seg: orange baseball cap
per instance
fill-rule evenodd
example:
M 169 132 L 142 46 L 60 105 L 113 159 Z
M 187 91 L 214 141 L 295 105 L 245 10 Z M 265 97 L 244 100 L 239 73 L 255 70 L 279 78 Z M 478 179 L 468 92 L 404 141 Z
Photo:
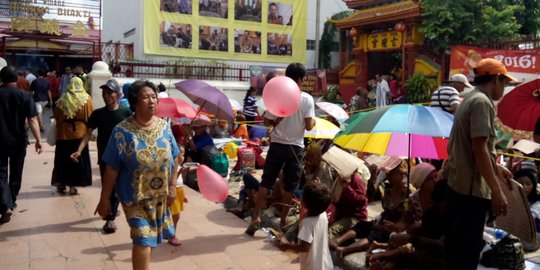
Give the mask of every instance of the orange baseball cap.
M 502 75 L 506 77 L 511 81 L 519 81 L 519 80 L 509 74 L 504 64 L 501 62 L 493 58 L 484 58 L 478 62 L 476 67 L 475 70 L 475 76 L 490 75 Z

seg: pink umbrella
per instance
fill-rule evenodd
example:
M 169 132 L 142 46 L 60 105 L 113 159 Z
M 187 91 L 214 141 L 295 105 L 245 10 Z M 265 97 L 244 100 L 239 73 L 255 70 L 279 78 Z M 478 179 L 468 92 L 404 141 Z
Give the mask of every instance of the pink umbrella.
M 340 121 L 344 121 L 348 119 L 349 117 L 348 113 L 341 107 L 338 105 L 332 103 L 326 102 L 317 102 L 316 105 L 325 112 L 332 116 L 337 120 Z
M 195 108 L 191 104 L 184 100 L 176 98 L 160 98 L 158 101 L 158 106 L 156 111 L 156 115 L 160 117 L 177 118 L 185 117 L 192 118 L 196 116 L 197 112 Z

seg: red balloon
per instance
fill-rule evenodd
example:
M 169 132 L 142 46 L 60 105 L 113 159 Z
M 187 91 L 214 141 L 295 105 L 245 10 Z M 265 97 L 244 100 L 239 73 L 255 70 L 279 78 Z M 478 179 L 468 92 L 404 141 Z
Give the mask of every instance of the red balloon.
M 268 111 L 274 115 L 280 117 L 286 117 L 295 113 L 299 108 L 301 100 L 301 94 L 300 89 L 295 81 L 285 76 L 278 76 L 271 79 L 265 86 L 263 90 L 263 101 Z
M 208 200 L 215 203 L 222 202 L 226 200 L 228 196 L 228 183 L 220 175 L 210 168 L 205 165 L 200 164 L 197 170 L 197 178 L 200 191 L 203 196 Z

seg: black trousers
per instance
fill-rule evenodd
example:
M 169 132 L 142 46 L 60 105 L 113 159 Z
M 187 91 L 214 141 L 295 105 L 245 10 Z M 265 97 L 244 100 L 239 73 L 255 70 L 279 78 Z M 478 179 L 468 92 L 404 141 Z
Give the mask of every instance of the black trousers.
M 114 189 L 113 190 L 110 197 L 111 207 L 111 214 L 104 218 L 104 220 L 110 221 L 114 221 L 118 213 L 119 201 L 118 197 Z M 101 161 L 98 163 L 100 172 L 102 187 L 104 183 L 104 180 L 103 182 L 106 164 Z
M 247 126 L 248 132 L 250 131 L 252 127 L 252 126 L 257 123 L 252 122 L 255 121 L 255 116 L 246 116 L 248 115 L 245 116 L 247 123 L 248 121 Z
M 14 208 L 16 204 L 16 199 L 21 188 L 23 171 L 27 145 L 25 144 L 5 148 L 0 154 L 0 213 L 3 213 L 10 209 Z M 8 172 L 8 167 L 9 169 L 9 175 Z
M 473 270 L 477 269 L 481 252 L 485 244 L 483 237 L 484 224 L 485 225 L 491 205 L 490 200 L 484 199 L 477 197 L 460 194 L 448 187 L 448 218 L 445 239 L 446 269 L 451 270 L 455 269 L 464 270 Z
M 284 180 L 283 187 L 286 192 L 294 192 L 300 180 L 303 166 L 304 149 L 298 146 L 282 144 L 273 142 L 270 145 L 263 170 L 262 180 L 260 185 L 268 189 L 272 189 L 282 169 L 283 170 Z

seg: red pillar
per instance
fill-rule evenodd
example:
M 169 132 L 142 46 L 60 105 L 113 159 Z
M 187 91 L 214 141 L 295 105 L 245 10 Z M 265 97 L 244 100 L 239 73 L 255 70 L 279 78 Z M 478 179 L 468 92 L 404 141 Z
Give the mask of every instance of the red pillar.
M 367 52 L 362 49 L 358 49 L 353 51 L 355 55 L 356 63 L 356 72 L 355 81 L 359 86 L 363 87 L 367 87 L 368 77 L 368 70 L 369 66 L 368 63 L 368 56 Z

